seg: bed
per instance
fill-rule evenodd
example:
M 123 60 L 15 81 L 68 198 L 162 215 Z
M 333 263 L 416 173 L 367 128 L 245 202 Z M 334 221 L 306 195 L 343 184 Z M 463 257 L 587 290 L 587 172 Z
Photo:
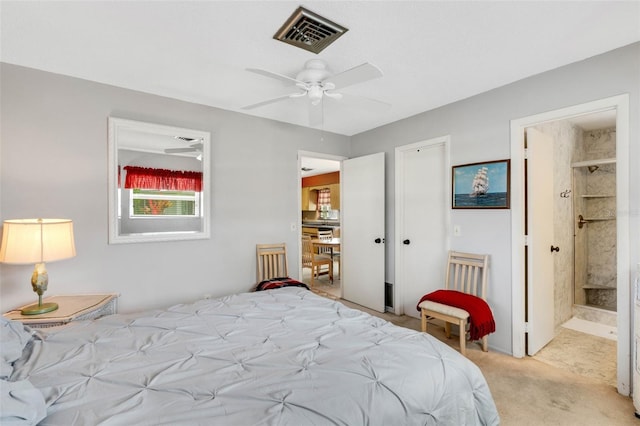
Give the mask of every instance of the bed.
M 24 422 L 46 425 L 191 425 L 494 425 L 499 423 L 498 414 L 485 379 L 474 364 L 454 350 L 429 335 L 397 326 L 336 301 L 321 297 L 301 287 L 287 287 L 271 290 L 240 294 L 136 314 L 118 314 L 91 321 L 80 321 L 58 329 L 32 330 L 17 323 L 3 322 L 3 420 L 19 420 L 20 403 L 25 406 Z M 10 356 L 4 349 L 20 352 Z

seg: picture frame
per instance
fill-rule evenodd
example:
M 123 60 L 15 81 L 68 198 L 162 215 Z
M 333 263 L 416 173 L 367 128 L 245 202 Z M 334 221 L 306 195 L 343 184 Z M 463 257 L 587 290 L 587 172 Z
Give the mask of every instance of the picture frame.
M 465 164 L 452 167 L 452 209 L 510 209 L 510 159 Z

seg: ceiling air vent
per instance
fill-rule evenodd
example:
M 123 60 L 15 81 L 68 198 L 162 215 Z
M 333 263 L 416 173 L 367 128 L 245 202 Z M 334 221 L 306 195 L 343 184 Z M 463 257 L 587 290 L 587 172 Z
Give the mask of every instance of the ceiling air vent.
M 278 31 L 274 36 L 275 39 L 312 52 L 318 54 L 348 30 L 348 29 L 337 24 L 310 11 L 300 6 Z

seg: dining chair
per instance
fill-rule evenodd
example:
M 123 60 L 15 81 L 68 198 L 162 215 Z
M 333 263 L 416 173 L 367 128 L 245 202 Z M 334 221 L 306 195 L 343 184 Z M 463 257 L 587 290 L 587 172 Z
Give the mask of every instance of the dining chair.
M 288 277 L 288 266 L 286 244 L 284 243 L 277 243 L 273 244 L 256 244 L 257 270 L 257 283 L 274 278 L 281 278 Z
M 330 255 L 324 254 L 316 254 L 310 236 L 306 235 L 302 235 L 302 268 L 307 268 L 311 270 L 311 279 L 310 284 L 312 288 L 314 285 L 314 280 L 316 276 L 319 277 L 322 272 L 322 266 L 327 266 L 327 273 L 328 271 L 330 281 L 333 281 L 333 261 Z
M 321 240 L 331 240 L 333 237 L 333 232 L 330 230 L 318 230 L 317 233 L 317 238 Z M 318 247 L 318 253 L 323 254 L 331 254 L 333 250 L 329 247 Z
M 487 287 L 488 255 L 450 251 L 448 255 L 447 268 L 445 276 L 445 290 L 452 290 L 475 296 L 483 300 L 481 304 L 486 306 L 486 295 Z M 418 304 L 421 314 L 421 328 L 423 332 L 427 332 L 427 318 L 436 318 L 445 322 L 445 334 L 447 338 L 451 338 L 451 324 L 459 325 L 460 353 L 466 356 L 466 342 L 467 326 L 471 315 L 467 310 L 444 303 L 440 303 L 426 299 Z M 486 352 L 488 348 L 487 333 L 481 337 L 482 350 Z M 489 309 L 488 315 L 493 319 Z

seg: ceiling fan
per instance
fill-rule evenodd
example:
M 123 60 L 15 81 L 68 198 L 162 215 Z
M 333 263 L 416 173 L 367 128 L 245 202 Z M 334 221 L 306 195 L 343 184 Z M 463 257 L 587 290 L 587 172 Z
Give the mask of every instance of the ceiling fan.
M 203 146 L 202 139 L 190 138 L 186 137 L 176 136 L 175 138 L 182 141 L 189 142 L 195 142 L 186 147 L 178 148 L 170 148 L 164 149 L 164 153 L 180 153 L 197 152 L 201 152 Z
M 297 91 L 240 108 L 246 110 L 258 108 L 266 105 L 294 98 L 308 97 L 309 103 L 310 125 L 316 125 L 322 123 L 322 109 L 318 108 L 325 97 L 337 100 L 345 98 L 359 99 L 389 107 L 387 103 L 369 98 L 341 93 L 335 91 L 353 85 L 382 77 L 382 71 L 373 64 L 365 63 L 345 71 L 335 74 L 330 71 L 325 61 L 318 59 L 311 59 L 306 62 L 303 70 L 298 73 L 295 78 L 262 69 L 247 68 L 248 71 L 279 80 L 290 86 L 297 86 Z

